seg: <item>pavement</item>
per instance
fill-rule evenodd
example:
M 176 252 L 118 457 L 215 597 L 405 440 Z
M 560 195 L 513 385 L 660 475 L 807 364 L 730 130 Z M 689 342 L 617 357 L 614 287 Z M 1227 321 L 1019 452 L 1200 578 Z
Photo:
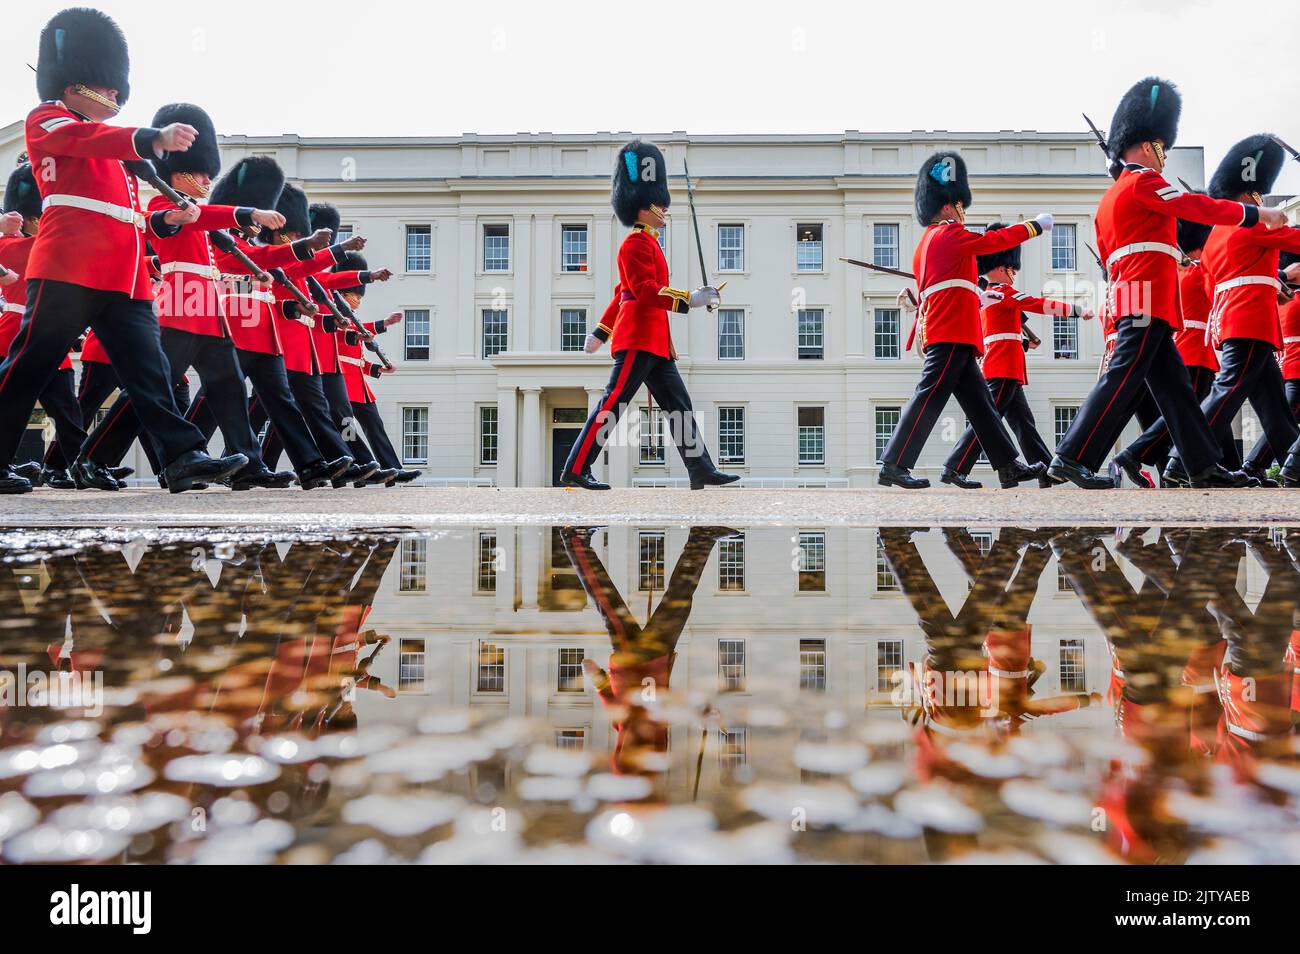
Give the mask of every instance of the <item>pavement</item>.
M 640 488 L 593 492 L 559 488 L 405 487 L 305 491 L 295 490 L 233 492 L 218 489 L 174 495 L 155 489 L 130 489 L 118 492 L 37 490 L 26 495 L 0 496 L 0 527 L 190 527 L 289 528 L 306 531 L 512 524 L 659 524 L 928 526 L 963 525 L 1077 526 L 1082 525 L 1300 525 L 1300 490 L 1205 491 L 1127 489 L 1091 492 L 1071 488 L 963 491 L 952 488 L 906 491 L 892 488 L 687 490 Z

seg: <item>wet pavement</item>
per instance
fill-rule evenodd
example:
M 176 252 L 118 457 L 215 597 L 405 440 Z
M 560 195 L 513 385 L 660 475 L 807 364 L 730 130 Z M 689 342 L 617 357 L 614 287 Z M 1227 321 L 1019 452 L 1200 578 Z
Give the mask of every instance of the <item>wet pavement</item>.
M 419 532 L 78 529 L 0 530 L 0 855 L 3 862 L 858 862 L 1259 863 L 1300 861 L 1300 753 L 1294 728 L 1300 700 L 1300 533 L 1275 528 L 1085 528 L 676 525 L 582 527 L 486 523 Z

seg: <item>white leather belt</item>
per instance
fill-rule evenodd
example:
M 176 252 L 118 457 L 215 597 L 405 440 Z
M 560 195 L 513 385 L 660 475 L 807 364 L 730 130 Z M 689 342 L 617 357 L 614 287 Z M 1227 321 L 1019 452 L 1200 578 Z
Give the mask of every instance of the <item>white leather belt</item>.
M 1130 255 L 1148 252 L 1157 252 L 1169 255 L 1180 263 L 1184 256 L 1182 251 L 1175 246 L 1157 242 L 1139 242 L 1123 246 L 1113 251 L 1107 259 L 1107 271 L 1119 260 Z
M 1288 337 L 1284 337 L 1283 340 L 1284 344 L 1295 344 L 1300 343 L 1300 336 L 1290 336 Z M 9 306 L 6 306 L 6 310 L 7 310 Z
M 1184 320 L 1183 325 L 1184 329 L 1205 330 L 1208 326 L 1208 322 L 1189 320 Z
M 1004 678 L 1013 679 L 1026 678 L 1030 675 L 1030 670 L 1018 671 L 1009 671 L 997 669 L 991 666 L 988 668 L 989 674 Z
M 1236 287 L 1251 285 L 1269 285 L 1280 291 L 1282 286 L 1275 276 L 1257 275 L 1245 275 L 1219 283 L 1214 286 L 1214 294 L 1216 295 Z
M 1232 734 L 1251 741 L 1260 742 L 1267 741 L 1272 737 L 1263 733 L 1256 732 L 1230 722 L 1227 722 L 1228 731 Z
M 215 266 L 196 263 L 176 261 L 161 264 L 160 270 L 163 275 L 175 272 L 179 272 L 197 275 L 215 281 L 220 281 L 221 273 Z
M 923 303 L 928 297 L 937 292 L 952 288 L 958 288 L 967 290 L 978 295 L 979 291 L 978 287 L 975 283 L 961 279 L 951 279 L 936 283 L 920 291 L 920 299 Z
M 134 225 L 139 231 L 144 231 L 146 220 L 144 214 L 132 208 L 117 205 L 107 202 L 73 194 L 55 194 L 44 197 L 42 204 L 43 209 L 59 206 L 76 208 L 101 214 L 120 222 Z
M 250 298 L 268 304 L 275 304 L 275 298 L 272 292 L 268 291 L 254 290 L 248 291 L 232 291 L 221 297 Z
M 5 302 L 0 310 L 7 313 L 17 313 L 22 314 L 25 310 L 25 305 Z
M 1105 337 L 1105 343 L 1109 344 L 1113 343 L 1117 340 L 1118 336 L 1118 332 L 1110 332 Z
M 1002 341 L 1016 341 L 1018 342 L 1022 340 L 1022 336 L 1017 333 L 999 333 L 986 336 L 983 340 L 984 345 L 987 346 L 995 342 Z
M 366 363 L 364 359 L 340 354 L 337 359 L 341 362 L 364 368 Z

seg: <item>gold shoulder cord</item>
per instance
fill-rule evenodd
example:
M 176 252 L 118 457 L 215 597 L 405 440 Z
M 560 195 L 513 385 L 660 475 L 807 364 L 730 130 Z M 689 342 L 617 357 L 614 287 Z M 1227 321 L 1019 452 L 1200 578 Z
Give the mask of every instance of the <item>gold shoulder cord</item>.
M 121 109 L 120 105 L 96 92 L 83 84 L 78 83 L 74 85 L 74 91 L 80 95 L 109 109 L 116 113 Z

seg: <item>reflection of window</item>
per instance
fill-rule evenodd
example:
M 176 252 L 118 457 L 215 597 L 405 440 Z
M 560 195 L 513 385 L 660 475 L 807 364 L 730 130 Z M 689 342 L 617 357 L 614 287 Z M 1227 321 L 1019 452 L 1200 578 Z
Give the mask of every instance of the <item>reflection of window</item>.
M 1059 670 L 1060 692 L 1081 693 L 1086 691 L 1086 674 L 1084 664 L 1084 644 L 1082 639 L 1062 639 L 1059 645 Z
M 1071 427 L 1078 412 L 1079 407 L 1059 405 L 1054 408 L 1054 430 L 1055 440 L 1057 444 L 1061 442 Z
M 719 764 L 725 775 L 732 773 L 737 769 L 747 764 L 747 730 L 744 726 L 736 728 L 719 730 Z
M 479 592 L 486 593 L 496 592 L 497 561 L 497 534 L 493 531 L 485 531 L 478 534 L 476 588 Z
M 579 308 L 561 309 L 560 321 L 561 327 L 560 341 L 561 351 L 570 352 L 583 352 L 587 331 L 586 310 Z
M 666 420 L 659 406 L 642 408 L 640 412 L 639 443 L 639 463 L 645 465 L 666 464 Z
M 876 591 L 899 591 L 898 583 L 886 558 L 883 542 L 877 535 L 876 554 Z
M 479 460 L 482 465 L 493 465 L 497 463 L 498 455 L 498 407 L 494 405 L 484 405 L 479 407 Z
M 895 224 L 874 224 L 873 229 L 873 264 L 885 267 L 894 268 L 899 268 L 899 226 Z
M 744 226 L 737 224 L 726 224 L 718 226 L 718 271 L 742 271 L 744 267 Z
M 563 225 L 562 230 L 561 254 L 562 252 L 561 269 L 566 272 L 585 272 L 587 268 L 587 259 L 588 235 L 586 225 Z
M 505 655 L 504 648 L 490 642 L 480 642 L 478 652 L 477 677 L 477 691 L 482 692 L 503 692 L 505 685 Z
M 425 688 L 425 640 L 416 638 L 401 638 L 399 645 L 398 688 L 399 692 L 423 692 Z
M 821 272 L 823 267 L 823 226 L 819 224 L 801 224 L 796 227 L 797 239 L 796 254 L 797 262 L 797 272 Z
M 430 313 L 428 309 L 406 309 L 404 313 L 403 326 L 405 333 L 405 358 L 409 360 L 427 360 L 430 356 Z
M 427 540 L 423 538 L 406 538 L 401 541 L 399 587 L 400 592 L 423 592 L 426 587 L 427 553 Z
M 736 592 L 743 591 L 745 587 L 745 540 L 743 533 L 720 540 L 717 545 L 719 556 L 718 566 L 719 574 L 719 589 L 723 591 Z
M 898 407 L 876 407 L 874 417 L 875 459 L 879 463 L 883 456 L 894 431 L 898 424 L 902 409 Z
M 1058 563 L 1057 570 L 1057 593 L 1069 593 L 1073 592 L 1073 586 L 1063 568 Z
M 586 746 L 586 730 L 582 728 L 570 728 L 566 729 L 557 729 L 555 735 L 555 744 L 558 749 L 583 751 Z
M 798 464 L 803 465 L 819 465 L 825 463 L 825 407 L 817 406 L 815 407 L 801 407 L 797 408 L 798 424 Z
M 745 687 L 746 670 L 745 641 L 741 639 L 718 639 L 719 678 L 721 691 L 736 692 L 744 691 Z
M 799 686 L 800 690 L 825 691 L 827 682 L 826 652 L 824 639 L 801 639 L 799 646 L 800 677 Z
M 483 272 L 505 272 L 509 270 L 509 225 L 485 225 L 483 231 Z
M 731 464 L 743 464 L 745 460 L 745 407 L 719 407 L 719 462 Z
M 403 462 L 407 464 L 426 464 L 428 459 L 428 407 L 402 407 L 402 434 Z
M 1057 224 L 1053 227 L 1051 242 L 1051 266 L 1053 270 L 1076 270 L 1076 226 L 1072 224 Z
M 641 591 L 662 590 L 664 586 L 665 533 L 661 532 L 640 532 L 639 536 L 638 589 Z
M 874 313 L 874 354 L 877 359 L 899 359 L 901 355 L 901 333 L 900 328 L 901 314 L 898 308 L 875 308 Z
M 406 227 L 406 272 L 428 272 L 431 267 L 431 225 L 411 225 Z
M 798 543 L 799 591 L 824 591 L 826 587 L 825 533 L 821 531 L 799 532 Z
M 903 641 L 894 639 L 883 639 L 877 642 L 877 692 L 890 692 L 894 686 L 894 674 L 903 668 Z
M 584 676 L 582 664 L 585 654 L 581 648 L 559 648 L 557 691 L 563 692 L 581 692 L 584 688 Z
M 508 346 L 508 312 L 503 309 L 482 309 L 482 357 L 486 359 L 507 350 Z
M 1058 315 L 1053 317 L 1053 355 L 1056 360 L 1074 360 L 1079 358 L 1078 319 L 1072 316 L 1062 316 Z
M 819 360 L 824 358 L 824 311 L 820 309 L 799 309 L 797 313 L 797 358 L 805 360 Z
M 970 533 L 970 537 L 976 545 L 978 551 L 982 557 L 987 557 L 993 547 L 994 536 L 991 531 L 976 531 Z
M 744 309 L 719 309 L 718 314 L 718 359 L 723 360 L 743 360 L 745 356 L 744 341 Z

